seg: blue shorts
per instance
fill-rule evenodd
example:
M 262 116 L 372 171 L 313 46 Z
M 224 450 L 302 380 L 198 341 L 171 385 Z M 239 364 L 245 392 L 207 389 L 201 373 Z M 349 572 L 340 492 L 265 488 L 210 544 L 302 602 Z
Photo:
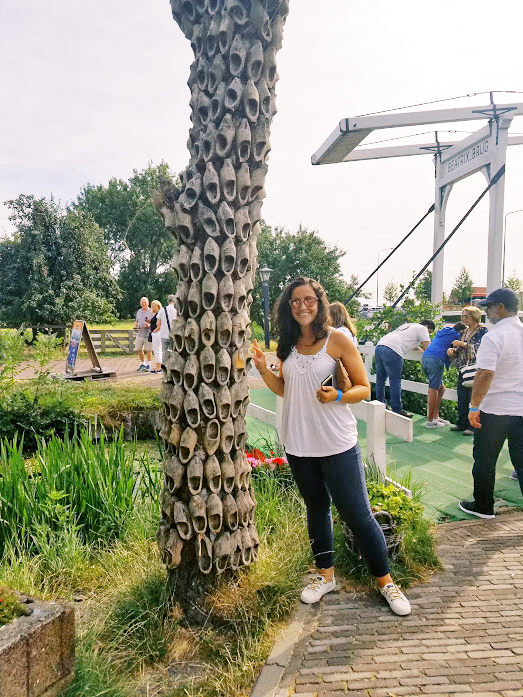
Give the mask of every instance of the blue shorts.
M 427 356 L 423 355 L 421 360 L 422 368 L 428 380 L 430 389 L 439 389 L 443 383 L 443 373 L 445 364 L 443 360 L 434 356 Z

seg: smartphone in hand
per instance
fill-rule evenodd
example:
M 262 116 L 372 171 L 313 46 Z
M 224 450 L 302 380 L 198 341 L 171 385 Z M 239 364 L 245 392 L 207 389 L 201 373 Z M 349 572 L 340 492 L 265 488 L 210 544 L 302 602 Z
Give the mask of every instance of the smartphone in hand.
M 333 374 L 329 374 L 321 383 L 321 386 L 324 387 L 333 387 Z

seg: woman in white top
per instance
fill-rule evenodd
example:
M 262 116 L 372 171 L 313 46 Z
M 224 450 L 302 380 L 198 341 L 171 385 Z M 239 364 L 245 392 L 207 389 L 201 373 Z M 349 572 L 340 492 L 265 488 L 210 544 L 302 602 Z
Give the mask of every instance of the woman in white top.
M 308 532 L 318 574 L 300 595 L 304 603 L 315 603 L 325 594 L 335 589 L 331 505 L 333 500 L 343 521 L 349 526 L 362 553 L 384 596 L 395 614 L 405 615 L 410 613 L 410 604 L 392 581 L 383 531 L 371 512 L 365 482 L 361 452 L 357 439 L 357 423 L 348 405 L 366 399 L 370 393 L 370 386 L 360 354 L 352 341 L 340 331 L 331 328 L 326 293 L 319 283 L 309 278 L 299 277 L 292 281 L 280 298 L 275 309 L 275 323 L 279 338 L 277 355 L 281 362 L 279 375 L 274 375 L 267 367 L 264 354 L 255 340 L 253 344 L 253 360 L 264 381 L 273 392 L 283 398 L 282 423 L 282 437 L 288 460 L 299 490 L 306 504 Z M 341 359 L 353 386 L 344 393 L 332 386 L 320 385 L 327 377 L 336 375 L 336 359 Z
M 348 311 L 343 303 L 337 301 L 329 304 L 329 310 L 331 321 L 331 325 L 347 335 L 353 342 L 358 347 L 357 330 L 349 315 Z

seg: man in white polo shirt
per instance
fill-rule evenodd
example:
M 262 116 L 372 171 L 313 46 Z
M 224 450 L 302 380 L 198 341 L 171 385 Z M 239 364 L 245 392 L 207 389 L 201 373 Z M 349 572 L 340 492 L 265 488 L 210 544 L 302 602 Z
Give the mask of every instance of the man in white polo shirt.
M 476 357 L 477 374 L 474 380 L 469 411 L 469 422 L 475 430 L 473 456 L 474 501 L 460 501 L 459 506 L 461 510 L 481 518 L 494 518 L 494 490 L 497 459 L 504 443 L 507 439 L 511 459 L 517 473 L 521 490 L 523 495 L 523 326 L 518 317 L 518 296 L 510 288 L 501 288 L 494 291 L 483 301 L 477 303 L 486 307 L 487 317 L 494 326 L 483 338 Z
M 430 343 L 429 331 L 434 331 L 435 327 L 433 321 L 424 319 L 419 323 L 406 323 L 381 338 L 376 346 L 375 355 L 376 389 L 376 399 L 386 404 L 385 393 L 385 382 L 388 376 L 390 389 L 390 407 L 392 411 L 407 416 L 413 416 L 402 410 L 401 391 L 401 378 L 404 356 L 410 351 L 420 346 L 423 351 Z

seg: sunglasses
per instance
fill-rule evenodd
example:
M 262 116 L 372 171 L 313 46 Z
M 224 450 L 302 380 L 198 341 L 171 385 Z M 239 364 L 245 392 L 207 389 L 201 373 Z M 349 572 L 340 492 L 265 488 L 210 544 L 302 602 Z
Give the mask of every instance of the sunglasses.
M 309 296 L 302 299 L 298 298 L 291 299 L 289 302 L 292 308 L 295 309 L 301 307 L 303 301 L 306 307 L 313 307 L 317 301 L 317 297 Z

